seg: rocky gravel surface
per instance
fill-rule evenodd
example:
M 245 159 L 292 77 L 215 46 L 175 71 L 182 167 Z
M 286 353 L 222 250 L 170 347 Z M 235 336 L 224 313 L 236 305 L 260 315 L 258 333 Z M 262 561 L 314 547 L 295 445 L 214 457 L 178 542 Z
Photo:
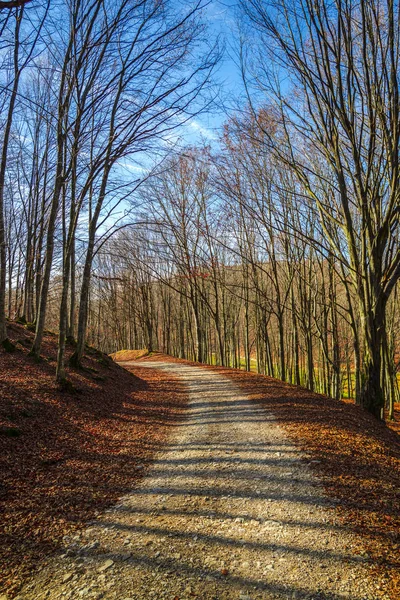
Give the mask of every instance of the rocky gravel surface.
M 159 453 L 148 474 L 132 492 L 72 539 L 66 539 L 64 552 L 41 568 L 19 595 L 19 600 L 101 598 L 113 600 L 136 600 L 155 599 L 188 600 L 195 598 L 206 600 L 306 599 L 323 600 L 374 600 L 387 597 L 380 591 L 380 582 L 371 575 L 372 566 L 367 557 L 354 554 L 359 540 L 336 521 L 333 502 L 324 495 L 323 484 L 311 471 L 310 459 L 293 445 L 271 416 L 257 404 L 249 401 L 231 381 L 222 375 L 206 369 L 180 364 L 141 362 L 141 367 L 170 370 L 186 382 L 191 397 L 187 420 L 176 425 L 169 445 Z

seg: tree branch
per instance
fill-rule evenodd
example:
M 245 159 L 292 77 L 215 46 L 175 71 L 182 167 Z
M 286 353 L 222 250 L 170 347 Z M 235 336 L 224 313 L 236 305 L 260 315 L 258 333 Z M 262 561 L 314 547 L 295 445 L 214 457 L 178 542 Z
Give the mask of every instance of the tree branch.
M 11 0 L 9 1 L 0 1 L 0 10 L 5 9 L 10 9 L 24 6 L 33 0 Z

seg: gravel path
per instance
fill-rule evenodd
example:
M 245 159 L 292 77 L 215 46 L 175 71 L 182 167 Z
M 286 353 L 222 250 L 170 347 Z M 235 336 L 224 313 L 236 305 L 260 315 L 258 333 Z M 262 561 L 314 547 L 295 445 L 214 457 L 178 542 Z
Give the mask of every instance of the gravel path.
M 102 515 L 78 536 L 66 541 L 65 553 L 51 561 L 20 594 L 20 599 L 58 598 L 133 599 L 210 600 L 289 599 L 340 600 L 373 600 L 386 597 L 379 592 L 379 583 L 371 577 L 369 561 L 351 552 L 358 541 L 355 536 L 335 522 L 331 502 L 324 495 L 322 485 L 311 472 L 305 456 L 292 444 L 271 417 L 255 403 L 251 403 L 229 379 L 215 372 L 182 364 L 141 362 L 139 366 L 169 370 L 185 380 L 191 396 L 187 420 L 176 425 L 170 445 L 159 454 L 142 483 L 112 509 Z

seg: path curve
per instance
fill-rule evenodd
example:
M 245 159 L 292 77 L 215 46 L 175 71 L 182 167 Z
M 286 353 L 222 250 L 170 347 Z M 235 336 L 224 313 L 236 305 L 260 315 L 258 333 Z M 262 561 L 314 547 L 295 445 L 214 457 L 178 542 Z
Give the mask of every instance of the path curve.
M 223 375 L 207 369 L 177 363 L 139 362 L 140 367 L 168 370 L 184 380 L 188 388 L 190 401 L 187 419 L 176 426 L 169 445 L 158 454 L 147 475 L 134 490 L 71 542 L 70 548 L 62 558 L 58 558 L 19 595 L 21 599 L 86 598 L 118 600 L 142 600 L 167 598 L 173 600 L 254 600 L 259 599 L 376 600 L 378 583 L 371 575 L 369 562 L 352 551 L 357 542 L 356 536 L 335 522 L 331 501 L 324 495 L 322 485 L 311 472 L 305 456 L 295 447 L 270 415 L 256 403 L 248 400 L 233 382 Z

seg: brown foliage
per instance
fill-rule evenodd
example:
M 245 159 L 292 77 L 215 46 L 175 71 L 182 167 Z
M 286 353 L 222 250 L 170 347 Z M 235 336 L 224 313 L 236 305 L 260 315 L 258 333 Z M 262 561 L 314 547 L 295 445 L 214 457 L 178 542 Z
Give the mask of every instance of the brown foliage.
M 115 361 L 120 361 L 118 362 L 127 361 L 134 361 L 144 357 L 149 353 L 147 349 L 142 349 L 140 350 L 121 350 L 117 352 L 110 354 L 111 358 Z

